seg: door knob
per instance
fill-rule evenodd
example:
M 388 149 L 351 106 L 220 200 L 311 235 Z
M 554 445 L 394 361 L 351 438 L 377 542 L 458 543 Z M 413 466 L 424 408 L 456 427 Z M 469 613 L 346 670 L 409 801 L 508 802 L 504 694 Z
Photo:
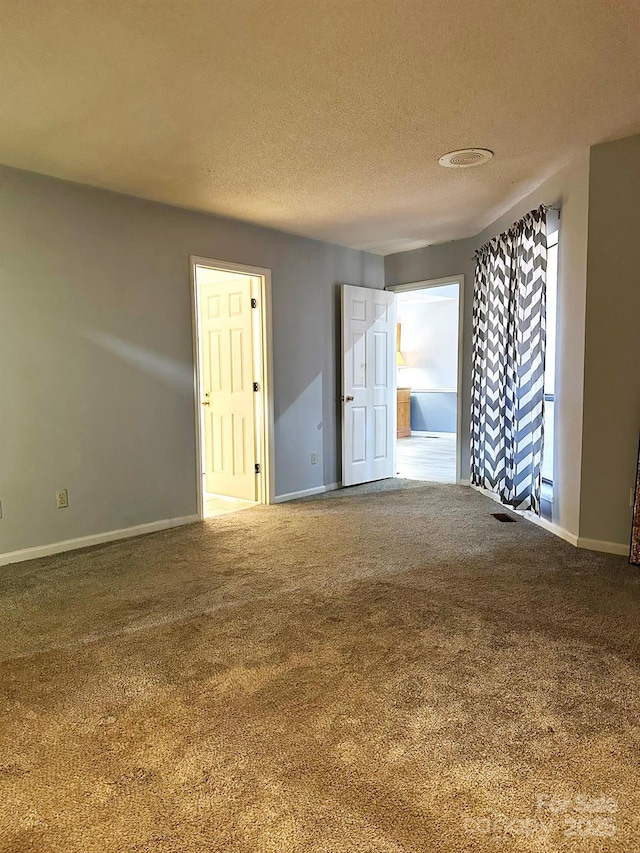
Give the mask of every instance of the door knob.
M 207 399 L 208 400 L 203 400 L 202 403 L 203 406 L 208 406 L 210 405 L 210 401 Z
M 342 402 L 350 402 L 354 400 L 354 396 L 342 396 L 341 399 Z

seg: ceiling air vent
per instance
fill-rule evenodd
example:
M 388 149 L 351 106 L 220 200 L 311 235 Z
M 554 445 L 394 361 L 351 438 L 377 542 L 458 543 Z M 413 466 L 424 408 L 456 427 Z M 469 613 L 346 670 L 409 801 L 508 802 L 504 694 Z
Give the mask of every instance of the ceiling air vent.
M 450 152 L 440 157 L 438 161 L 441 166 L 451 168 L 464 168 L 484 164 L 493 158 L 493 152 L 487 149 L 477 148 L 468 148 Z

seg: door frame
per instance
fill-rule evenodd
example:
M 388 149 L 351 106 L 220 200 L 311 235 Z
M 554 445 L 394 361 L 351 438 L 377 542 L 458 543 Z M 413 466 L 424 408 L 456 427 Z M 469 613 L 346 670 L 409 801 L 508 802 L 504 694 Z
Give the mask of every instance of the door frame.
M 458 353 L 457 376 L 457 401 L 456 424 L 456 484 L 462 484 L 461 473 L 462 431 L 462 398 L 463 364 L 464 314 L 464 290 L 465 278 L 464 273 L 441 278 L 412 282 L 403 284 L 386 286 L 384 289 L 397 293 L 421 290 L 451 284 L 459 284 L 458 297 L 459 301 L 458 310 Z
M 259 406 L 260 430 L 258 452 L 261 468 L 258 478 L 258 504 L 274 504 L 275 492 L 273 366 L 272 314 L 271 301 L 271 269 L 193 255 L 189 255 L 191 294 L 193 360 L 194 368 L 195 463 L 197 494 L 197 512 L 200 519 L 204 519 L 204 473 L 202 469 L 204 439 L 202 433 L 202 419 L 200 395 L 201 368 L 200 363 L 200 338 L 196 268 L 203 267 L 221 271 L 246 274 L 259 279 L 259 299 L 258 303 L 260 342 L 260 395 Z

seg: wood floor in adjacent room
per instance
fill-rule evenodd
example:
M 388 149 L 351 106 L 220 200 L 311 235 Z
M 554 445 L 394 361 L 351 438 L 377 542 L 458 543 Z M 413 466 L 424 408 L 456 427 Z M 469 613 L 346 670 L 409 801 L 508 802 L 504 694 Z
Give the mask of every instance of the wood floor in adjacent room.
M 398 439 L 396 443 L 396 461 L 397 475 L 402 478 L 445 483 L 456 483 L 456 433 L 425 432 Z
M 632 851 L 640 849 L 639 572 L 622 558 L 577 550 L 526 521 L 503 525 L 491 518 L 496 504 L 466 487 L 387 481 L 293 503 L 248 509 L 183 528 L 0 569 L 0 849 L 5 853 L 272 853 L 415 853 L 475 851 Z

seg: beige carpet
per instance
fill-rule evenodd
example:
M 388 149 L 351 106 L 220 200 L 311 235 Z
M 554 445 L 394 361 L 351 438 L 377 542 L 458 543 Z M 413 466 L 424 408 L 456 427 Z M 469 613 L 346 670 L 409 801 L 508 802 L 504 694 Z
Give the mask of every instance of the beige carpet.
M 0 850 L 12 853 L 190 853 L 194 851 L 353 853 L 421 853 L 425 851 L 633 851 L 640 850 L 639 571 L 620 558 L 576 550 L 529 523 L 499 524 L 491 516 L 497 505 L 467 488 L 394 482 L 284 505 L 252 509 L 173 531 L 1 569 Z

